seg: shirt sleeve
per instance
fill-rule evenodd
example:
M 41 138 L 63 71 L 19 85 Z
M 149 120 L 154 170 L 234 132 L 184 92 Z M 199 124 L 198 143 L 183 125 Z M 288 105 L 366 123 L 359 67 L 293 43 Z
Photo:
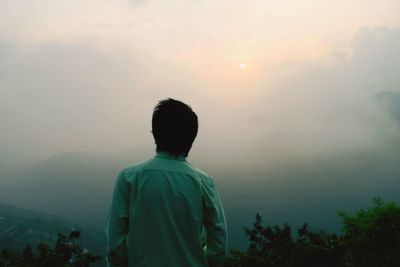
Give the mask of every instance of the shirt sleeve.
M 106 226 L 107 255 L 106 259 L 108 267 L 128 267 L 128 254 L 127 239 L 129 231 L 129 210 L 130 188 L 130 184 L 126 181 L 123 170 L 117 177 L 114 188 L 111 206 L 108 215 Z
M 206 233 L 206 250 L 208 262 L 210 267 L 218 267 L 223 266 L 223 263 L 227 254 L 228 246 L 227 233 L 227 229 L 225 217 L 222 205 L 220 198 L 219 193 L 211 179 L 205 185 L 203 198 L 204 220 L 204 225 Z

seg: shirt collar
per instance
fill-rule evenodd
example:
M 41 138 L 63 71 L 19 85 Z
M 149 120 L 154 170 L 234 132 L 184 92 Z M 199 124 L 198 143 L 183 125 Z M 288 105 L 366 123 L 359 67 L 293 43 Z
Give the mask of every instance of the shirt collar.
M 175 160 L 186 161 L 186 157 L 182 155 L 178 156 L 171 154 L 167 152 L 161 151 L 157 152 L 156 151 L 156 156 L 154 157 L 159 158 L 161 158 Z

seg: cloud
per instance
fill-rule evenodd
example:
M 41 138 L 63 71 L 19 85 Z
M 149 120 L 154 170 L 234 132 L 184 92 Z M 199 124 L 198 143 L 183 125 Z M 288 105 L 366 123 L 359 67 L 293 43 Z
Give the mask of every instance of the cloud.
M 269 224 L 288 222 L 299 226 L 304 220 L 318 227 L 339 231 L 340 227 L 335 213 L 339 210 L 353 211 L 368 204 L 372 197 L 378 196 L 400 202 L 397 192 L 399 185 L 398 178 L 399 172 L 397 160 L 400 156 L 399 100 L 400 90 L 400 63 L 397 56 L 400 39 L 400 29 L 383 28 L 364 28 L 355 34 L 353 39 L 351 58 L 341 59 L 328 67 L 320 62 L 305 62 L 291 67 L 281 82 L 270 85 L 257 98 L 254 105 L 249 109 L 257 119 L 248 123 L 253 125 L 253 131 L 262 129 L 258 125 L 265 125 L 258 137 L 252 139 L 253 146 L 247 150 L 248 154 L 243 155 L 243 150 L 239 149 L 239 156 L 247 159 L 251 156 L 253 163 L 248 168 L 226 174 L 227 180 L 224 186 L 224 195 L 228 198 L 227 209 L 236 211 L 228 212 L 230 220 L 236 222 L 252 216 L 256 212 L 261 212 Z M 240 232 L 243 222 L 232 225 L 232 233 Z M 235 243 L 241 238 L 235 234 L 231 237 Z
M 400 39 L 400 30 L 383 27 L 381 28 L 363 28 L 353 36 L 351 57 L 345 58 L 339 58 L 332 64 L 327 65 L 322 62 L 304 62 L 289 66 L 285 65 L 281 67 L 284 71 L 281 79 L 264 87 L 256 96 L 252 106 L 248 107 L 247 112 L 257 118 L 255 122 L 248 118 L 247 123 L 253 131 L 251 151 L 263 150 L 254 157 L 265 159 L 276 164 L 280 162 L 285 162 L 291 158 L 305 160 L 331 154 L 344 154 L 377 146 L 386 140 L 390 140 L 399 136 L 397 122 L 383 110 L 376 100 L 376 95 L 386 91 L 400 92 L 400 62 L 397 56 Z M 394 93 L 389 97 L 395 97 Z
M 386 110 L 391 117 L 399 123 L 400 123 L 400 92 L 390 91 L 386 91 L 377 94 L 376 97 L 377 100 L 384 110 Z
M 74 143 L 82 145 L 92 138 L 96 139 L 95 131 L 106 131 L 110 127 L 123 123 L 116 116 L 112 121 L 109 117 L 111 109 L 115 114 L 123 110 L 114 103 L 120 99 L 122 105 L 127 102 L 122 94 L 112 94 L 113 90 L 126 92 L 127 87 L 136 88 L 135 75 L 139 76 L 140 69 L 136 68 L 134 63 L 130 65 L 131 71 L 128 75 L 126 66 L 119 65 L 117 60 L 82 46 L 72 46 L 60 44 L 46 44 L 30 52 L 19 52 L 9 53 L 0 82 L 1 86 L 1 105 L 3 110 L 1 118 L 9 139 L 3 140 L 2 145 L 9 143 L 16 147 L 35 150 L 41 150 L 48 146 L 60 145 L 58 149 L 74 148 Z M 122 80 L 124 88 L 112 88 L 121 85 Z
M 128 50 L 103 50 L 84 43 L 78 44 L 47 43 L 32 49 L 24 49 L 12 44 L 3 42 L 0 46 L 1 121 L 5 128 L 0 143 L 7 156 L 21 157 L 24 153 L 42 157 L 64 151 L 85 150 L 121 152 L 129 147 L 144 143 L 151 151 L 153 143 L 149 133 L 151 109 L 157 100 L 166 97 L 174 97 L 186 100 L 198 111 L 202 123 L 198 140 L 194 146 L 194 159 L 218 165 L 223 158 L 235 164 L 273 166 L 284 164 L 292 160 L 306 160 L 324 155 L 345 153 L 369 148 L 398 135 L 396 123 L 376 99 L 377 94 L 388 91 L 399 92 L 400 63 L 396 55 L 400 36 L 399 29 L 383 28 L 362 28 L 354 35 L 350 57 L 341 56 L 327 66 L 323 60 L 305 61 L 278 65 L 265 71 L 265 75 L 278 77 L 275 81 L 262 84 L 262 78 L 248 89 L 239 93 L 220 90 L 189 69 L 167 62 L 158 61 L 140 51 Z M 234 100 L 235 94 L 238 99 L 234 104 L 228 104 Z M 209 150 L 215 151 L 212 156 L 208 155 Z M 219 142 L 209 140 L 225 140 Z
M 169 96 L 177 96 L 181 98 L 196 94 L 196 89 L 189 92 L 191 75 L 180 76 L 181 71 L 163 62 L 157 62 L 144 55 L 125 50 L 109 52 L 100 50 L 83 44 L 70 45 L 58 43 L 47 43 L 32 49 L 23 49 L 14 45 L 4 43 L 0 44 L 0 119 L 3 129 L 0 141 L 3 157 L 18 158 L 42 158 L 55 153 L 79 150 L 106 151 L 122 151 L 145 142 L 151 150 L 150 119 L 152 107 L 160 99 Z
M 336 229 L 335 212 L 339 209 L 361 207 L 373 196 L 396 198 L 398 189 L 399 125 L 400 64 L 397 55 L 400 39 L 400 30 L 384 27 L 362 29 L 354 35 L 350 56 L 337 58 L 328 64 L 322 60 L 288 63 L 269 68 L 265 75 L 277 75 L 277 79 L 267 84 L 261 77 L 256 85 L 238 94 L 237 102 L 231 103 L 235 92 L 226 91 L 222 96 L 214 91 L 204 90 L 209 84 L 189 70 L 167 62 L 161 62 L 138 51 L 116 50 L 106 51 L 84 44 L 47 43 L 28 50 L 5 42 L 0 45 L 0 119 L 2 127 L 0 143 L 3 166 L 6 158 L 18 166 L 1 169 L 3 197 L 21 204 L 29 203 L 36 208 L 54 212 L 61 207 L 69 217 L 87 215 L 85 219 L 104 217 L 112 188 L 113 174 L 123 163 L 147 156 L 153 151 L 153 142 L 149 131 L 151 110 L 157 100 L 170 95 L 188 101 L 199 114 L 200 132 L 190 159 L 214 175 L 221 190 L 235 239 L 241 237 L 241 227 L 249 221 L 256 211 L 264 213 L 269 223 L 288 221 L 297 225 L 305 221 Z M 102 151 L 105 156 L 98 153 L 61 155 L 20 170 L 21 156 L 25 153 L 29 159 L 35 161 L 57 153 L 77 150 Z M 135 145 L 140 147 L 128 155 L 112 156 Z M 93 184 L 97 186 L 95 194 L 87 197 L 87 193 Z M 66 198 L 61 198 L 53 205 L 47 200 L 62 195 Z M 72 194 L 76 198 L 71 201 L 69 191 L 75 188 L 81 188 Z M 69 190 L 60 190 L 59 185 L 65 185 Z M 23 178 L 29 176 L 31 180 L 23 183 Z M 76 203 L 85 203 L 81 210 Z M 39 189 L 42 193 L 39 199 L 36 195 Z

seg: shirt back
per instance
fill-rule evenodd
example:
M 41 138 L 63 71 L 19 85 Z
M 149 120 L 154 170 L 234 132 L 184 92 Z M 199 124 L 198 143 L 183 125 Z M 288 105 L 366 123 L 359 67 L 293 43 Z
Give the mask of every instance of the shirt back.
M 148 161 L 124 168 L 117 179 L 107 225 L 108 255 L 110 266 L 117 266 L 121 263 L 133 267 L 194 267 L 221 266 L 226 253 L 227 244 L 225 219 L 219 196 L 212 179 L 207 175 L 187 162 L 184 157 L 175 157 L 165 153 L 157 153 L 156 157 Z

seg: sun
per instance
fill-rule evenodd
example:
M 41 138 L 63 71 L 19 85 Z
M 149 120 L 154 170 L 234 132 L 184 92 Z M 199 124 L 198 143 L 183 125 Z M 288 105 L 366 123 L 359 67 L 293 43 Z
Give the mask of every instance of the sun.
M 239 66 L 240 70 L 242 70 L 242 71 L 246 69 L 247 68 L 247 64 L 244 63 L 240 63 Z

